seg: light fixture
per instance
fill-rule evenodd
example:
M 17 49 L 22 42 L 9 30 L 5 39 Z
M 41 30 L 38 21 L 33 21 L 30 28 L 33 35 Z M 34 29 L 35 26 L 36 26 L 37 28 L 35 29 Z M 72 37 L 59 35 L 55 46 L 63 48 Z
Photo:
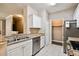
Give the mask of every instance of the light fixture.
M 18 17 L 24 17 L 22 15 L 18 14 L 14 15 Z
M 56 5 L 56 3 L 50 2 L 49 5 L 53 5 L 52 6 Z

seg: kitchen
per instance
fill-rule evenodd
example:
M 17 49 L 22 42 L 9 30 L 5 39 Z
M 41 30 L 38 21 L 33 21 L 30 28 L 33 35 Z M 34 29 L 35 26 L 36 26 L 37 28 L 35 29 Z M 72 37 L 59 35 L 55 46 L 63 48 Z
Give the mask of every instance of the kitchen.
M 78 13 L 79 13 L 78 9 L 77 11 L 79 5 L 76 3 L 64 4 L 62 3 L 58 4 L 58 3 L 53 6 L 49 6 L 47 3 L 47 5 L 42 3 L 40 4 L 41 3 L 36 4 L 32 3 L 33 4 L 29 3 L 12 3 L 14 4 L 8 3 L 3 3 L 1 4 L 0 5 L 0 14 L 1 12 L 0 17 L 0 47 L 1 45 L 0 50 L 1 48 L 0 53 L 0 55 L 9 56 L 34 56 L 38 54 L 44 49 L 49 45 L 51 45 L 51 44 L 60 46 L 60 44 L 63 48 L 64 47 L 63 51 L 62 51 L 64 55 L 66 51 L 66 56 L 69 52 L 70 53 L 67 49 L 67 47 L 63 44 L 66 44 L 64 40 L 65 35 L 64 37 L 65 32 L 64 29 L 66 28 L 65 25 L 69 28 L 70 28 L 70 22 L 68 22 L 68 26 L 66 23 L 64 26 L 64 22 L 67 20 L 75 20 L 76 18 L 77 22 L 76 21 L 77 25 L 79 25 L 77 12 Z M 54 47 L 52 46 L 51 46 L 52 48 Z M 51 11 L 52 10 L 54 11 Z M 49 11 L 51 12 L 48 12 Z
M 1 7 L 3 7 L 3 11 L 2 9 L 1 12 L 4 11 L 3 14 L 6 16 L 2 17 L 4 16 L 0 17 L 2 18 L 0 21 L 1 21 L 0 25 L 1 23 L 1 34 L 2 36 L 0 37 L 5 36 L 3 37 L 6 43 L 5 42 L 6 46 L 7 47 L 4 47 L 5 50 L 4 55 L 9 56 L 30 56 L 34 55 L 42 49 L 45 45 L 44 38 L 46 37 L 44 36 L 45 34 L 39 30 L 41 30 L 41 17 L 37 15 L 37 14 L 36 10 L 34 14 L 34 10 L 29 6 L 25 4 L 26 5 L 22 4 L 1 4 Z M 6 11 L 4 10 L 6 7 L 7 9 Z M 1 54 L 2 54 L 2 53 L 0 50 Z M 3 40 L 2 37 L 1 39 Z M 13 11 L 14 10 L 16 11 Z

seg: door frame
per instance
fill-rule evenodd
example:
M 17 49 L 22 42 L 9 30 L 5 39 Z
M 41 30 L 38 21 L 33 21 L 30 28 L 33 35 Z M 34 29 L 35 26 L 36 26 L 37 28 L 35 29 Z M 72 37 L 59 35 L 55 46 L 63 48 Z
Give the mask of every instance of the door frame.
M 49 20 L 50 24 L 50 43 L 52 43 L 52 20 L 58 20 L 58 18 L 56 19 L 51 19 Z M 62 33 L 62 43 L 63 43 L 64 39 L 64 19 L 63 18 L 59 18 L 60 21 L 60 19 L 63 20 L 63 24 L 62 29 L 63 30 Z M 62 45 L 63 45 L 63 44 L 62 44 Z

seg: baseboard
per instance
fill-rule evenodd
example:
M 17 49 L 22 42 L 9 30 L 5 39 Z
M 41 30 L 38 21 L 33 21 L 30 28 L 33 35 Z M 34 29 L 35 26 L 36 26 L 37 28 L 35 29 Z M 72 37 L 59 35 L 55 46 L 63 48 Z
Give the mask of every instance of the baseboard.
M 62 46 L 63 44 L 64 43 L 53 41 L 52 40 L 52 44 L 54 44 Z

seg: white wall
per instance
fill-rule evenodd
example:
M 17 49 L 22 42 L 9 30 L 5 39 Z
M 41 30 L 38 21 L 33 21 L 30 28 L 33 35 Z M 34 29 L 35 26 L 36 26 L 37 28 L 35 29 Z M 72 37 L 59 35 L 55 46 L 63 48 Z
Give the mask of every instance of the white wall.
M 62 19 L 63 18 L 65 20 L 72 20 L 73 18 L 73 14 L 75 9 L 71 9 L 73 8 L 70 9 L 61 11 L 49 14 L 49 19 Z

